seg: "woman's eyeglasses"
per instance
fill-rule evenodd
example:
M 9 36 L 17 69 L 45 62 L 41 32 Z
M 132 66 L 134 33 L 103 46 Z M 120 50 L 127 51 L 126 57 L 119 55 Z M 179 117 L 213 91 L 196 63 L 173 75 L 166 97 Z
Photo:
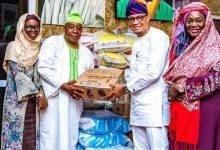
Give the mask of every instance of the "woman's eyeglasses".
M 139 24 L 143 19 L 145 16 L 146 16 L 148 15 L 143 15 L 143 16 L 132 17 L 128 17 L 128 22 L 130 23 L 134 23 L 136 19 L 137 20 Z
M 24 26 L 27 31 L 32 31 L 30 30 L 39 31 L 40 30 L 40 26 L 38 25 L 26 25 Z

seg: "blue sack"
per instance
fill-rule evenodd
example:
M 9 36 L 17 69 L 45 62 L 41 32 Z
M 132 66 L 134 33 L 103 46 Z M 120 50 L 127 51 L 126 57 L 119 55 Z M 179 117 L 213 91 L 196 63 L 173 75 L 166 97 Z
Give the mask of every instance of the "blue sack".
M 116 133 L 111 133 L 103 135 L 93 135 L 81 132 L 80 132 L 79 136 L 79 140 L 78 141 L 81 146 L 85 148 L 91 147 L 94 148 L 106 148 L 119 145 L 124 146 L 133 145 L 133 144 L 129 138 L 125 135 L 124 134 L 115 132 Z
M 134 150 L 134 148 L 129 146 L 126 146 L 118 145 L 106 148 L 96 148 L 88 147 L 86 148 L 82 147 L 79 143 L 77 146 L 77 150 Z
M 92 134 L 106 134 L 116 132 L 124 133 L 128 133 L 131 129 L 131 128 L 127 120 L 120 116 L 115 114 L 108 110 L 84 110 L 81 117 L 79 125 L 79 130 L 82 132 Z

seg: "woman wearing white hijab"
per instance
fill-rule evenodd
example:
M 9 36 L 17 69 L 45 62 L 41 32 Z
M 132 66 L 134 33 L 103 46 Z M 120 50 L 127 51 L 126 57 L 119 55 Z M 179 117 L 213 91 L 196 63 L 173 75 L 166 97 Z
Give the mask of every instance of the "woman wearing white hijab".
M 18 150 L 25 149 L 33 150 L 36 149 L 37 133 L 38 112 L 37 106 L 38 102 L 44 100 L 44 97 L 41 90 L 41 86 L 39 80 L 36 69 L 36 63 L 38 59 L 39 50 L 41 37 L 41 23 L 39 17 L 33 14 L 23 14 L 20 18 L 17 24 L 17 31 L 16 35 L 15 40 L 9 43 L 6 50 L 3 66 L 7 74 L 7 83 L 5 95 L 4 99 L 3 112 L 1 144 L 1 149 L 14 149 Z M 39 104 L 38 109 L 44 109 Z

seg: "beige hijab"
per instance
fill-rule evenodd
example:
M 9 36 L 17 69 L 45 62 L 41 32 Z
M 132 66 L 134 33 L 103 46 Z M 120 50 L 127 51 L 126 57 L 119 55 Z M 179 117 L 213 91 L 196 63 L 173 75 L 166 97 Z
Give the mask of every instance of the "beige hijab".
M 40 22 L 41 29 L 40 27 L 40 32 L 36 39 L 34 40 L 30 39 L 23 29 L 24 27 L 26 18 L 28 14 L 27 14 L 25 14 L 20 17 L 18 22 L 17 25 L 17 30 L 15 38 L 15 40 L 9 43 L 6 50 L 5 55 L 3 66 L 3 67 L 7 73 L 8 67 L 8 61 L 10 60 L 16 62 L 21 65 L 25 67 L 29 67 L 33 66 L 36 62 L 38 58 L 40 46 L 40 42 L 42 35 L 42 25 Z M 35 15 L 33 14 L 29 14 L 30 15 Z M 39 20 L 41 19 L 37 16 L 39 19 Z

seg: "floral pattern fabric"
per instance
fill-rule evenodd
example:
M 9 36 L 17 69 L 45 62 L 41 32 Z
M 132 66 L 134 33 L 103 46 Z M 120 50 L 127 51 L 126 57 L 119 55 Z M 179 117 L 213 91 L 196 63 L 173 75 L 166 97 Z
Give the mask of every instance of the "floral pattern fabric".
M 27 103 L 29 101 L 25 100 L 20 101 L 19 102 L 18 97 L 19 94 L 24 96 L 25 95 L 19 92 L 23 92 L 27 89 L 25 87 L 24 89 L 26 79 L 24 79 L 25 78 L 27 78 L 32 79 L 35 73 L 34 69 L 35 67 L 30 68 L 26 68 L 22 67 L 18 64 L 16 62 L 10 61 L 9 62 L 9 67 L 7 77 L 7 83 L 4 100 L 3 109 L 2 131 L 1 139 L 2 145 L 1 144 L 1 149 L 6 150 L 10 149 L 21 150 L 22 148 L 22 141 L 24 125 L 25 114 Z M 24 83 L 20 82 L 19 90 L 17 90 L 16 82 L 15 80 L 16 76 L 20 73 L 24 74 L 23 78 L 18 80 L 23 81 L 23 82 Z M 39 89 L 39 84 L 34 84 L 36 89 Z M 23 89 L 25 90 L 20 90 Z M 35 90 L 34 93 L 36 92 Z M 38 140 L 38 135 L 37 138 Z
M 192 78 L 187 79 L 186 84 L 186 94 L 187 100 L 191 100 L 189 101 L 200 99 L 212 93 L 216 90 L 220 88 L 220 72 L 218 71 L 212 70 L 203 75 L 198 77 Z

